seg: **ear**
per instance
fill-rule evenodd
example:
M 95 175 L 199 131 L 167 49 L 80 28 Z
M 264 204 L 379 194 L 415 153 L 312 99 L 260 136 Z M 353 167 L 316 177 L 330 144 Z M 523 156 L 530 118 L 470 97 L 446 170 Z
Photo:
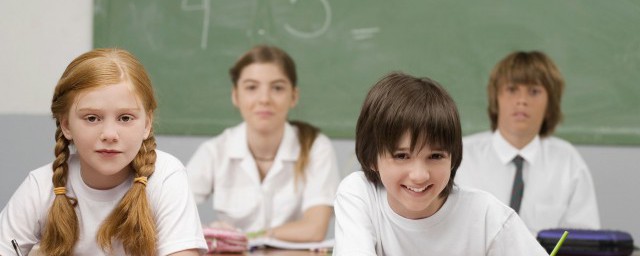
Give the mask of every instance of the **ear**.
M 297 86 L 295 87 L 293 87 L 292 94 L 292 101 L 290 107 L 291 108 L 295 107 L 297 105 L 299 98 L 299 90 Z
M 237 109 L 238 107 L 238 102 L 237 98 L 238 96 L 237 87 L 235 86 L 233 86 L 232 89 L 231 99 L 233 104 Z
M 148 114 L 145 123 L 145 128 L 143 137 L 145 140 L 150 136 L 151 130 L 153 123 L 153 119 L 152 114 Z
M 69 128 L 69 125 L 68 118 L 64 116 L 60 122 L 60 127 L 62 131 L 64 136 L 66 139 L 71 141 L 72 140 L 72 136 L 71 131 Z

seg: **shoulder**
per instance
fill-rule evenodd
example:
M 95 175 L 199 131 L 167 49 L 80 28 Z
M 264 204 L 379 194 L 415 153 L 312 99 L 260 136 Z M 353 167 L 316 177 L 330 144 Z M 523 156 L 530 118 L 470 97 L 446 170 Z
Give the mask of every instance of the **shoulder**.
M 504 221 L 508 219 L 511 214 L 515 213 L 512 209 L 501 202 L 493 195 L 488 192 L 478 189 L 467 187 L 458 187 L 454 194 L 459 198 L 459 205 L 463 205 L 466 209 L 463 211 L 472 212 L 478 214 L 484 213 L 487 217 Z
M 242 123 L 235 126 L 227 128 L 221 133 L 215 136 L 204 141 L 200 146 L 201 147 L 213 148 L 218 147 L 224 147 L 226 143 L 237 142 L 237 140 L 243 138 L 246 131 L 246 123 Z
M 331 141 L 327 136 L 319 132 L 313 143 L 312 148 L 323 149 L 331 149 L 332 151 L 333 147 Z
M 364 195 L 362 194 L 371 193 L 376 190 L 376 186 L 367 179 L 363 171 L 355 171 L 345 177 L 340 183 L 338 189 L 338 193 L 357 194 Z
M 51 187 L 53 186 L 52 183 L 53 171 L 52 167 L 52 163 L 49 163 L 34 170 L 30 172 L 29 173 L 28 179 L 41 185 L 38 186 L 48 185 L 47 184 Z
M 470 135 L 464 136 L 463 139 L 464 146 L 468 146 L 481 145 L 486 144 L 490 142 L 493 134 L 493 132 L 489 131 L 485 131 L 483 132 L 475 133 Z
M 246 127 L 245 123 L 242 123 L 233 127 L 227 128 L 220 134 L 212 138 L 210 138 L 201 143 L 189 160 L 189 166 L 194 162 L 199 163 L 203 161 L 208 162 L 212 158 L 223 158 L 226 156 L 230 149 L 234 149 L 244 141 L 246 141 Z
M 552 152 L 557 153 L 578 154 L 578 152 L 576 148 L 569 142 L 563 139 L 553 136 L 549 136 L 540 139 L 542 145 L 544 149 L 554 151 Z
M 163 181 L 172 176 L 178 174 L 185 173 L 185 167 L 181 161 L 174 156 L 170 154 L 160 150 L 156 149 L 156 156 L 155 169 L 153 174 L 149 180 L 153 179 Z

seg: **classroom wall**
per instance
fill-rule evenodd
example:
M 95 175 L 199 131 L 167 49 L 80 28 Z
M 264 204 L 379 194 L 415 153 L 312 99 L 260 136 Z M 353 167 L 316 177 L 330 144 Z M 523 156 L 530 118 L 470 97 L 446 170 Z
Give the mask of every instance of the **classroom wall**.
M 91 48 L 92 42 L 92 4 L 88 1 L 58 0 L 54 1 L 38 0 L 29 1 L 11 0 L 2 0 L 0 5 L 0 90 L 5 96 L 0 103 L 0 172 L 3 176 L 0 180 L 0 207 L 4 207 L 14 191 L 30 171 L 53 160 L 53 142 L 54 124 L 48 112 L 51 94 L 56 82 L 66 65 L 77 55 Z M 582 155 L 591 169 L 596 187 L 603 228 L 624 230 L 630 232 L 636 240 L 640 240 L 640 202 L 637 198 L 640 194 L 640 146 L 628 147 L 618 147 L 591 145 L 577 145 L 578 150 Z M 164 136 L 160 135 L 158 139 L 159 148 L 173 154 L 185 163 L 205 137 Z M 343 176 L 356 169 L 357 165 L 353 154 L 354 140 L 337 140 L 332 141 L 338 155 L 339 164 Z M 204 222 L 212 219 L 210 204 L 199 207 Z

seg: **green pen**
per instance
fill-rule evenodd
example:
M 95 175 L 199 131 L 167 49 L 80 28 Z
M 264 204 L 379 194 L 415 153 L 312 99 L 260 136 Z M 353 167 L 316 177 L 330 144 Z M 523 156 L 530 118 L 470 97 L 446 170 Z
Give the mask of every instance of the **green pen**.
M 550 256 L 555 256 L 559 250 L 564 241 L 569 233 L 568 231 L 564 231 L 564 232 L 560 239 L 551 253 Z

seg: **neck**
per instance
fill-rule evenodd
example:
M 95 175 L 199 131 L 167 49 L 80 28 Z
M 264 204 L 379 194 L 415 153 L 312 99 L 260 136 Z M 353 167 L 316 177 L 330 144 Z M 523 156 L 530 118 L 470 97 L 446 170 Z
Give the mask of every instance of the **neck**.
M 273 161 L 276 155 L 284 134 L 284 124 L 282 128 L 271 132 L 258 132 L 247 129 L 247 140 L 249 149 L 253 156 L 256 161 L 266 162 Z
M 511 145 L 520 150 L 530 143 L 534 139 L 537 134 L 512 134 L 506 133 L 500 130 L 498 130 L 505 140 L 511 144 Z

